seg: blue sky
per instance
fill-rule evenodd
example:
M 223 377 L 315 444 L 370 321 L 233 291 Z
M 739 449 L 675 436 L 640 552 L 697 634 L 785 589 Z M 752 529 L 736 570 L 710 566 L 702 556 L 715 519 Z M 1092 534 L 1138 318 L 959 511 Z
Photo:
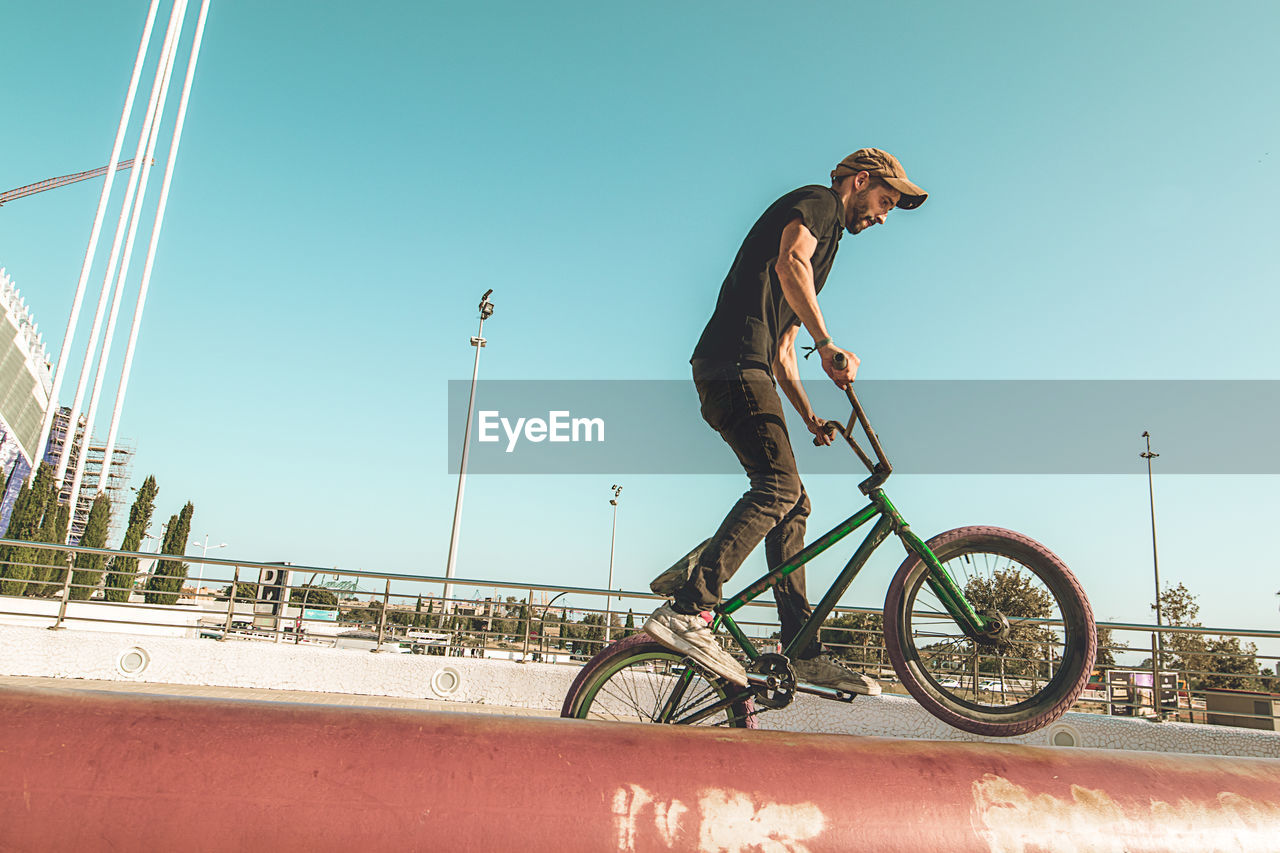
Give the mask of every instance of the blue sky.
M 1275 197 L 1280 185 L 1274 39 L 1280 11 L 1273 3 L 1022 4 L 1008 3 L 604 4 L 242 3 L 213 1 L 121 431 L 139 447 L 134 478 L 156 473 L 164 518 L 192 499 L 195 539 L 207 533 L 235 558 L 437 574 L 444 568 L 457 479 L 447 473 L 446 381 L 470 377 L 477 297 L 495 289 L 481 376 L 508 379 L 679 379 L 741 237 L 766 204 L 794 186 L 823 182 L 836 161 L 864 144 L 894 151 L 931 200 L 844 244 L 821 303 L 838 341 L 861 355 L 863 379 L 1277 379 Z M 738 476 L 610 476 L 469 478 L 458 574 L 560 584 L 604 585 L 608 558 L 611 482 L 622 481 L 616 583 L 636 589 L 713 529 L 745 484 Z M 5 126 L 0 187 L 12 187 L 106 163 L 147 6 L 136 3 L 8 4 L 0 14 L 7 45 L 0 97 Z M 1139 433 L 1174 427 L 1154 421 L 1134 430 L 1132 477 L 894 477 L 887 489 L 919 533 L 984 522 L 1022 530 L 1057 550 L 1083 579 L 1101 619 L 1147 621 L 1152 590 L 1147 495 Z M 1267 546 L 1278 508 L 1276 477 L 1168 477 L 1156 480 L 1162 578 L 1199 593 L 1205 623 L 1275 629 L 1280 574 Z M 18 282 L 57 355 L 101 184 L 86 182 L 0 208 L 0 262 Z M 809 473 L 815 533 L 857 508 L 852 480 Z M 890 543 L 845 601 L 875 605 L 901 552 Z M 810 392 L 836 414 L 841 396 L 807 364 Z M 812 567 L 815 589 L 838 565 Z

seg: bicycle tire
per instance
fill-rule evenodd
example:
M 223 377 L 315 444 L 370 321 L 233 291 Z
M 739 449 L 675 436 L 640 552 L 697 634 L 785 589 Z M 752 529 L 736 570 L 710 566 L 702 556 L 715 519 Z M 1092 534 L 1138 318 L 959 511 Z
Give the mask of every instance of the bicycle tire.
M 1056 720 L 1070 708 L 1085 687 L 1094 665 L 1096 630 L 1091 608 L 1079 581 L 1056 555 L 1040 543 L 1012 531 L 991 527 L 965 527 L 941 533 L 926 543 L 976 605 L 975 597 L 1005 602 L 1009 610 L 1037 611 L 1021 618 L 1014 612 L 1008 641 L 1000 645 L 965 637 L 925 583 L 929 573 L 923 560 L 913 552 L 901 565 L 889 587 L 883 612 L 887 653 L 902 684 L 927 712 L 956 728 L 982 736 L 1011 737 L 1037 730 Z M 979 573 L 977 557 L 991 574 L 987 578 Z
M 677 677 L 685 668 L 692 667 L 695 672 L 691 695 L 686 688 L 677 716 L 686 718 L 700 708 L 726 698 L 731 687 L 727 682 L 708 672 L 691 659 L 669 649 L 641 632 L 607 646 L 584 665 L 567 692 L 561 711 L 561 717 L 611 720 L 629 722 L 656 722 L 663 705 L 678 681 Z M 693 724 L 746 728 L 757 728 L 754 704 L 749 697 L 732 704 L 715 716 Z

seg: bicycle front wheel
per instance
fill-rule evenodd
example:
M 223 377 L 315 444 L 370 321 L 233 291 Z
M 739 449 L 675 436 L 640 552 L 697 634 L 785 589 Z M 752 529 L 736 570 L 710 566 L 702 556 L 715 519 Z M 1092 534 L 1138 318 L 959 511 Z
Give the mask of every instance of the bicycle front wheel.
M 945 532 L 926 543 L 978 612 L 1004 620 L 1007 627 L 997 637 L 972 638 L 961 630 L 930 586 L 928 565 L 913 553 L 900 566 L 887 595 L 884 614 L 886 649 L 901 682 L 926 710 L 956 728 L 980 735 L 1004 737 L 1024 734 L 1047 725 L 1067 711 L 1086 685 L 1094 663 L 1096 632 L 1091 608 L 1079 582 L 1057 556 L 1040 544 L 1020 534 L 994 527 L 968 527 Z
M 570 687 L 561 711 L 561 717 L 622 721 L 750 728 L 756 728 L 754 707 L 750 697 L 730 702 L 731 685 L 705 670 L 692 660 L 659 644 L 646 634 L 639 633 L 606 647 L 586 664 Z

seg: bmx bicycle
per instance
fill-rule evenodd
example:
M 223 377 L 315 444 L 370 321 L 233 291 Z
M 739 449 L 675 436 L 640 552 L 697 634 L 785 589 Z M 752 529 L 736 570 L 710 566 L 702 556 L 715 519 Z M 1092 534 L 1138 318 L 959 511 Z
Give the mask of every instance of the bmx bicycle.
M 827 431 L 838 431 L 872 475 L 858 485 L 869 503 L 792 557 L 714 609 L 711 626 L 724 642 L 735 643 L 747 660 L 748 686 L 743 688 L 722 679 L 641 632 L 608 645 L 583 666 L 565 697 L 561 717 L 755 728 L 758 713 L 788 706 L 799 692 L 851 703 L 854 694 L 798 682 L 790 662 L 797 650 L 807 648 L 873 551 L 894 533 L 908 553 L 888 587 L 883 614 L 883 644 L 898 680 L 924 709 L 957 729 L 985 736 L 1015 736 L 1039 729 L 1064 714 L 1085 687 L 1095 662 L 1096 632 L 1091 608 L 1079 581 L 1053 552 L 1026 536 L 997 527 L 974 526 L 949 530 L 925 542 L 916 535 L 881 488 L 893 470 L 851 385 L 845 390 L 852 409 L 848 422 L 826 421 Z M 794 638 L 779 652 L 759 650 L 732 616 L 778 581 L 872 520 L 872 528 Z M 873 461 L 854 436 L 857 425 L 877 458 Z

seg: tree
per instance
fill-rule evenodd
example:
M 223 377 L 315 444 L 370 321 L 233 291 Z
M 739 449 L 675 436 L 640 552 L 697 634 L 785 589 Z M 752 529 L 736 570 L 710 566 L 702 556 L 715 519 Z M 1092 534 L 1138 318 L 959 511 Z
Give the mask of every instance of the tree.
M 512 634 L 518 640 L 522 640 L 529 625 L 529 606 L 527 602 L 522 602 L 517 609 L 517 616 Z
M 236 601 L 251 601 L 256 600 L 258 593 L 258 584 L 254 582 L 241 581 L 236 583 Z M 219 591 L 215 597 L 215 600 L 229 600 L 231 585 L 229 584 Z
M 188 566 L 180 560 L 159 560 L 156 564 L 151 576 L 144 585 L 146 602 L 150 604 L 173 604 L 177 602 L 183 583 L 188 571 Z M 180 555 L 185 552 L 195 506 L 189 501 L 178 514 L 172 516 L 167 526 L 160 553 L 167 555 Z
M 369 623 L 376 626 L 380 619 L 382 608 L 382 600 L 372 599 L 366 602 L 357 601 L 344 612 L 340 610 L 340 619 L 344 618 L 348 621 L 358 623 Z
M 5 536 L 9 539 L 25 541 L 36 541 L 44 516 L 54 478 L 54 468 L 48 463 L 41 463 L 33 481 L 24 483 L 15 502 Z M 0 553 L 0 594 L 11 595 L 22 595 L 34 573 L 35 565 L 39 550 L 17 546 L 5 546 Z
M 883 617 L 877 613 L 846 613 L 838 616 L 828 617 L 820 631 L 820 641 L 831 648 L 834 655 L 851 661 L 863 668 L 878 669 L 886 663 L 886 654 L 883 636 Z
M 1181 671 L 1192 687 L 1197 688 L 1201 685 L 1197 674 L 1209 668 L 1208 648 L 1205 636 L 1199 633 L 1162 632 L 1158 635 L 1163 668 Z M 1180 582 L 1177 587 L 1164 589 L 1160 594 L 1160 619 L 1166 626 L 1193 628 L 1203 627 L 1197 618 L 1200 609 L 1195 596 Z M 1149 605 L 1152 611 L 1156 611 L 1155 605 Z
M 592 656 L 601 649 L 605 635 L 605 617 L 603 613 L 588 613 L 583 618 L 581 622 L 576 624 L 569 622 L 563 626 L 565 635 L 571 638 L 570 647 L 571 654 Z
M 1217 638 L 1206 638 L 1210 671 L 1204 674 L 1201 684 L 1206 689 L 1226 689 L 1271 692 L 1274 679 L 1258 677 L 1264 673 L 1256 660 L 1257 646 L 1252 642 L 1243 644 L 1238 636 L 1221 636 Z
M 70 598 L 74 600 L 88 600 L 101 579 L 105 562 L 104 555 L 82 553 L 77 555 L 70 593 Z M 83 547 L 105 548 L 110 523 L 111 501 L 104 491 L 96 496 L 89 513 L 80 543 Z
M 337 609 L 339 603 L 337 595 L 332 591 L 322 586 L 311 584 L 305 584 L 292 590 L 290 594 L 290 603 L 295 604 L 300 607 L 305 604 L 305 609 Z M 255 591 L 249 594 L 256 597 L 256 584 L 249 584 Z
M 491 605 L 493 617 L 490 624 L 490 631 L 497 635 L 496 639 L 500 640 L 508 636 L 517 635 L 518 629 L 519 603 L 515 596 L 507 596 L 504 603 L 495 602 Z
M 35 555 L 32 579 L 24 594 L 35 597 L 49 598 L 59 595 L 68 571 L 68 552 L 58 549 L 39 549 Z M 37 538 L 39 542 L 50 544 L 65 544 L 70 518 L 70 508 L 57 502 L 56 484 L 52 484 L 45 506 L 45 512 Z
M 1228 689 L 1266 691 L 1272 686 L 1271 679 L 1264 678 L 1256 657 L 1257 648 L 1254 643 L 1242 644 L 1238 637 L 1212 636 L 1197 632 L 1160 632 L 1164 668 L 1179 670 L 1192 689 Z M 1160 595 L 1162 621 L 1169 627 L 1203 628 L 1197 617 L 1200 609 L 1195 595 L 1180 582 L 1177 587 L 1164 589 Z
M 1104 669 L 1114 668 L 1116 664 L 1115 650 L 1129 649 L 1128 643 L 1114 640 L 1112 628 L 1096 627 L 1096 643 L 1097 649 L 1095 659 L 1095 666 Z
M 1055 617 L 1055 600 L 1049 592 L 1037 583 L 1035 576 L 1014 567 L 995 571 L 989 579 L 983 576 L 974 576 L 965 583 L 964 594 L 978 612 L 1000 612 L 1010 619 L 1010 629 L 1005 647 L 996 655 L 979 654 L 978 672 L 1004 677 L 1012 675 L 1045 678 L 1050 676 L 1055 658 L 1059 655 L 1057 634 L 1039 622 L 1023 622 L 1017 620 L 1040 620 Z
M 153 513 L 158 487 L 153 474 L 144 480 L 130 509 L 129 522 L 119 550 L 128 552 L 139 552 Z M 138 566 L 138 558 L 117 555 L 110 560 L 104 592 L 104 599 L 115 602 L 127 602 L 133 589 Z
M 67 552 L 44 548 L 28 548 L 31 555 L 27 561 L 31 566 L 31 579 L 22 594 L 38 598 L 50 598 L 61 592 L 61 586 L 67 575 Z M 45 514 L 41 517 L 40 526 L 35 535 L 35 541 L 50 544 L 62 544 L 67 541 L 67 526 L 70 520 L 70 512 L 58 503 L 58 484 L 51 477 L 46 483 L 45 502 Z

